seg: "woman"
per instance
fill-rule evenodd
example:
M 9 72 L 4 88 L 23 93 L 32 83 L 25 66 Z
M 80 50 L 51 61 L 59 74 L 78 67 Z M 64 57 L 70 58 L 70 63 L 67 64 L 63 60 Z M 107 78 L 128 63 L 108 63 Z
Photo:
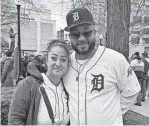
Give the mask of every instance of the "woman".
M 47 49 L 47 53 L 46 60 L 47 70 L 46 74 L 42 73 L 41 74 L 32 62 L 31 61 L 28 65 L 28 70 L 27 72 L 29 76 L 27 76 L 24 80 L 19 83 L 17 88 L 13 96 L 9 112 L 8 120 L 8 124 L 14 125 L 18 124 L 19 125 L 50 125 L 54 124 L 59 125 L 65 125 L 68 123 L 69 119 L 67 101 L 67 96 L 64 88 L 62 79 L 63 75 L 67 72 L 68 64 L 69 52 L 65 43 L 58 40 L 53 40 L 49 45 Z
M 5 55 L 7 56 L 4 58 L 3 59 L 1 62 L 2 68 L 1 66 L 2 72 L 1 80 L 2 86 L 3 87 L 13 87 L 13 81 L 12 74 L 13 64 L 13 60 L 11 56 L 11 52 L 12 51 L 8 50 Z

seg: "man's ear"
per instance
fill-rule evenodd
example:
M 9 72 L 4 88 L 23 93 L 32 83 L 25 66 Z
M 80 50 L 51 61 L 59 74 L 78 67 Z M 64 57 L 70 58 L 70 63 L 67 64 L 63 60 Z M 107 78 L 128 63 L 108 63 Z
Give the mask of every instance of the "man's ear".
M 71 38 L 69 33 L 69 37 L 70 43 L 72 39 Z

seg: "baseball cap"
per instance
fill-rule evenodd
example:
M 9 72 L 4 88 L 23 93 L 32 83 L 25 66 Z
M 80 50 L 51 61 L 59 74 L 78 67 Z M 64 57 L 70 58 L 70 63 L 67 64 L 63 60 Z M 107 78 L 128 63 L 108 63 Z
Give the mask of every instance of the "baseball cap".
M 38 52 L 35 52 L 34 55 L 34 57 L 38 56 L 42 56 L 42 54 Z
M 95 24 L 93 17 L 91 13 L 87 8 L 83 7 L 81 8 L 76 8 L 72 10 L 69 12 L 68 13 L 66 17 L 67 23 L 67 27 L 63 30 L 67 31 L 71 30 L 69 29 L 80 24 L 86 24 L 84 23 L 91 24 Z

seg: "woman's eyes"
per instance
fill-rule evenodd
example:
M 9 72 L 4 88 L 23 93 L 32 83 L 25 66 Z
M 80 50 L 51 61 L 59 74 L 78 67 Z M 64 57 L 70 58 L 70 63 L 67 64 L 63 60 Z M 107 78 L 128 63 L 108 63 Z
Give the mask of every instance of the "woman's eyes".
M 62 62 L 66 62 L 68 60 L 65 58 L 61 58 L 60 61 Z M 54 61 L 59 60 L 55 57 L 51 57 L 51 59 Z
M 51 57 L 52 60 L 55 61 L 58 59 L 55 57 Z
M 61 59 L 62 62 L 66 62 L 66 59 Z

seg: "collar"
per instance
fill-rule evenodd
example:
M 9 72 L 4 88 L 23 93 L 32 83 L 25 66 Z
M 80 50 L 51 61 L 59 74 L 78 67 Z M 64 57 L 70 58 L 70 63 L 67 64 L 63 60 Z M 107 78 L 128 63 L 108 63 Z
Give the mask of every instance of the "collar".
M 88 69 L 93 67 L 100 59 L 105 51 L 106 47 L 102 46 L 98 46 L 98 47 L 95 53 L 92 57 L 88 62 L 86 65 L 86 69 L 87 67 Z M 75 52 L 73 52 L 71 56 L 70 65 L 71 63 L 72 68 L 76 70 L 77 72 L 77 60 L 76 62 Z
M 47 76 L 43 73 L 41 73 L 41 74 L 43 78 L 44 84 L 43 82 L 44 86 L 45 86 L 52 89 L 52 90 L 56 90 L 56 88 L 61 88 L 62 86 L 61 82 L 60 80 L 60 84 L 57 86 L 54 85 Z

